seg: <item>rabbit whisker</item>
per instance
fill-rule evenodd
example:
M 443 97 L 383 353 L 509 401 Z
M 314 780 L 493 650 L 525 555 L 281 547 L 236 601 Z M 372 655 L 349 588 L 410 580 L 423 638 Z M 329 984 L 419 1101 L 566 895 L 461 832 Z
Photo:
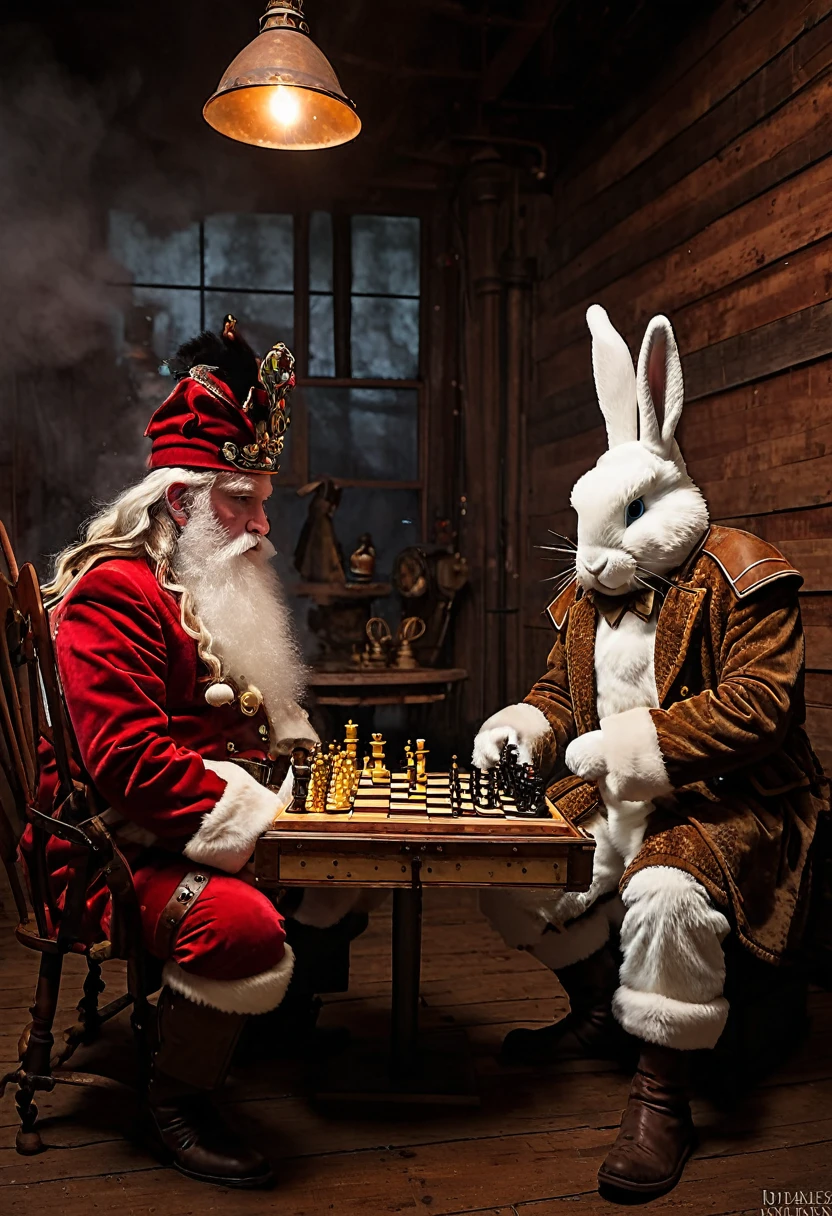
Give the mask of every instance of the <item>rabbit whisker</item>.
M 685 587 L 671 580 L 660 574 L 648 570 L 640 566 L 636 566 L 637 570 L 649 577 L 658 579 L 669 587 L 695 595 L 695 590 L 690 588 Z
M 571 538 L 550 529 L 547 529 L 549 534 L 563 541 L 564 541 L 574 549 L 577 550 L 577 544 Z

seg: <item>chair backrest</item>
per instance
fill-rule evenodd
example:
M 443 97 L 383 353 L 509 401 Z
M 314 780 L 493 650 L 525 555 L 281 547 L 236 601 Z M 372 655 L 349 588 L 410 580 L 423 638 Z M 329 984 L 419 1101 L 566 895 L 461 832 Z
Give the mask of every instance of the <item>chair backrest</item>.
M 53 744 L 58 772 L 60 800 L 73 790 L 71 758 L 77 752 L 62 698 L 47 616 L 35 570 L 30 563 L 19 568 L 5 528 L 0 521 L 0 851 L 21 920 L 29 920 L 29 910 L 17 867 L 18 843 L 37 806 L 39 765 L 38 749 L 42 736 Z M 33 908 L 39 932 L 46 937 L 45 909 L 53 910 L 43 853 L 45 843 L 42 837 L 36 842 L 34 863 L 29 869 Z

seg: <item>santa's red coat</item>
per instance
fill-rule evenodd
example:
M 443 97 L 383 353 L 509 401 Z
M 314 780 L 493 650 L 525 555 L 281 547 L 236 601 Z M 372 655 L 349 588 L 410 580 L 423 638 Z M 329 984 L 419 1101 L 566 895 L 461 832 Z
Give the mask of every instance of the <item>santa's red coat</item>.
M 183 924 L 165 978 L 194 999 L 219 1003 L 198 990 L 200 983 L 261 981 L 275 974 L 269 993 L 285 990 L 291 963 L 279 914 L 266 896 L 235 876 L 243 869 L 259 836 L 269 827 L 278 808 L 278 797 L 228 758 L 267 760 L 274 733 L 303 735 L 303 711 L 289 711 L 292 722 L 270 722 L 264 706 L 253 716 L 244 716 L 237 703 L 212 707 L 205 700 L 207 670 L 198 656 L 197 643 L 181 626 L 179 598 L 159 584 L 148 562 L 141 558 L 103 560 L 81 578 L 52 616 L 56 658 L 80 754 L 122 848 L 134 868 L 148 947 L 153 949 L 159 915 L 184 874 L 196 868 L 215 875 Z M 89 941 L 106 936 L 109 912 L 107 888 L 100 881 L 91 888 L 84 932 Z M 71 854 L 68 847 L 53 837 L 49 846 L 49 868 L 59 907 Z M 56 781 L 54 758 L 44 746 L 40 791 L 41 808 L 51 810 Z M 264 1001 L 262 981 L 231 1003 L 259 1011 Z

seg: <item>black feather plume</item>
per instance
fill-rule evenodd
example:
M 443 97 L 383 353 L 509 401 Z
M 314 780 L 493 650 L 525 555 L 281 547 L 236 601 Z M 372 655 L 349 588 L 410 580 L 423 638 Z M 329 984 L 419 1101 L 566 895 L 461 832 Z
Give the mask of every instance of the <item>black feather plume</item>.
M 201 364 L 218 369 L 215 375 L 227 385 L 240 405 L 244 403 L 251 387 L 258 383 L 258 363 L 253 350 L 237 331 L 232 337 L 226 338 L 209 331 L 204 331 L 180 346 L 176 353 L 168 362 L 171 373 L 179 380 L 187 377 L 192 367 Z

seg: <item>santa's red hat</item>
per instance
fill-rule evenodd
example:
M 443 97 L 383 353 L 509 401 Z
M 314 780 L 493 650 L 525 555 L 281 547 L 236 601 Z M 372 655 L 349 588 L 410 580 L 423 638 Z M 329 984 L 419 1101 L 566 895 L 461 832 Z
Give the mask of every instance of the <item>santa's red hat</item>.
M 270 474 L 277 474 L 288 421 L 287 396 L 295 384 L 293 355 L 280 342 L 272 348 L 260 363 L 256 384 L 251 384 L 244 399 L 238 376 L 231 376 L 220 360 L 215 364 L 197 362 L 184 374 L 171 394 L 153 415 L 145 433 L 153 443 L 148 464 L 151 469 L 171 467 Z M 221 342 L 234 341 L 234 318 L 227 318 Z M 214 335 L 201 335 L 202 339 L 210 338 L 217 341 Z

